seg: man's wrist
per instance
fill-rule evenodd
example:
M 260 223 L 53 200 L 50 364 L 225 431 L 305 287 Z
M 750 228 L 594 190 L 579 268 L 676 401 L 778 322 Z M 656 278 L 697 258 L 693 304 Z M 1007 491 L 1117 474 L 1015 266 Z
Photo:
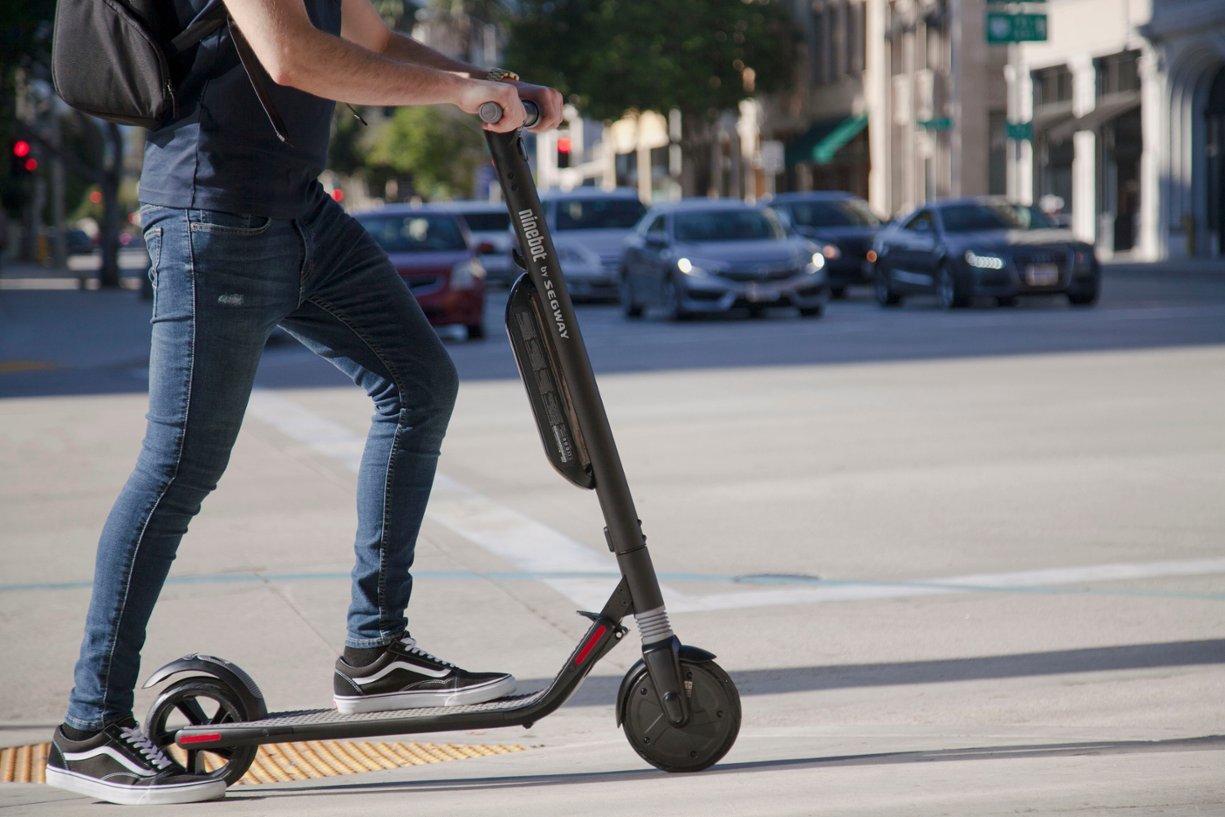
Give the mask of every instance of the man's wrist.
M 489 81 L 512 82 L 520 80 L 519 74 L 503 68 L 490 68 L 483 78 Z

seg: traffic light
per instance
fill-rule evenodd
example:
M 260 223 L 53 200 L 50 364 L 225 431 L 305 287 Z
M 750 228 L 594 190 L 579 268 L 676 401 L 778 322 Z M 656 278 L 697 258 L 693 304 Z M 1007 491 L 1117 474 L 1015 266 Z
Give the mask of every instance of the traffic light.
M 562 135 L 557 138 L 557 168 L 564 168 L 569 167 L 572 145 L 571 139 L 568 136 Z
M 13 142 L 11 150 L 11 175 L 20 178 L 31 174 L 38 169 L 38 159 L 32 155 L 32 148 L 29 141 L 18 139 Z

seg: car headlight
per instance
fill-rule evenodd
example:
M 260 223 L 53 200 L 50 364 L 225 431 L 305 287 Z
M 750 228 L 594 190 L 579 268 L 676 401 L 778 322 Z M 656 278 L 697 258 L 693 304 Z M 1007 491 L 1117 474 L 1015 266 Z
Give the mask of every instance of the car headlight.
M 474 289 L 484 280 L 486 274 L 482 265 L 476 259 L 469 259 L 455 265 L 452 269 L 449 284 L 449 290 L 456 291 Z
M 679 257 L 676 262 L 677 269 L 682 273 L 689 276 L 700 277 L 718 273 L 722 268 L 715 264 L 699 261 L 695 261 L 687 257 Z
M 817 272 L 823 270 L 826 264 L 826 257 L 823 252 L 814 252 L 811 256 L 809 264 L 809 272 Z
M 967 250 L 964 255 L 965 262 L 970 266 L 980 269 L 995 270 L 999 270 L 1004 268 L 1006 264 L 1004 257 L 994 254 L 978 254 L 971 250 Z

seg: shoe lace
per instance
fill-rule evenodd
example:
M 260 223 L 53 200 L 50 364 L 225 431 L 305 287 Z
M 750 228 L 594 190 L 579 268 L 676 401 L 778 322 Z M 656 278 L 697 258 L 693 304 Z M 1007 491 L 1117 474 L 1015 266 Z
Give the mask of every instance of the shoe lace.
M 120 733 L 122 738 L 160 771 L 172 765 L 172 762 L 159 747 L 152 742 L 138 727 L 122 727 Z
M 400 639 L 400 643 L 409 651 L 441 665 L 449 667 L 456 667 L 452 663 L 441 659 L 426 651 L 417 646 L 416 639 L 409 635 L 406 635 Z

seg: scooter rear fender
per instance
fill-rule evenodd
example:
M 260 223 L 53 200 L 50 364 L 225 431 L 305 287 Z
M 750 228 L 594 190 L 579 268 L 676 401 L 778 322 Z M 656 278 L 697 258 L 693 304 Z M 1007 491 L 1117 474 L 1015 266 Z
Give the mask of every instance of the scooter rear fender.
M 157 669 L 148 679 L 142 688 L 148 689 L 176 675 L 186 674 L 211 677 L 220 681 L 232 690 L 244 706 L 250 719 L 262 718 L 267 715 L 268 710 L 262 694 L 252 678 L 238 666 L 223 659 L 212 656 L 192 653 L 170 662 Z

